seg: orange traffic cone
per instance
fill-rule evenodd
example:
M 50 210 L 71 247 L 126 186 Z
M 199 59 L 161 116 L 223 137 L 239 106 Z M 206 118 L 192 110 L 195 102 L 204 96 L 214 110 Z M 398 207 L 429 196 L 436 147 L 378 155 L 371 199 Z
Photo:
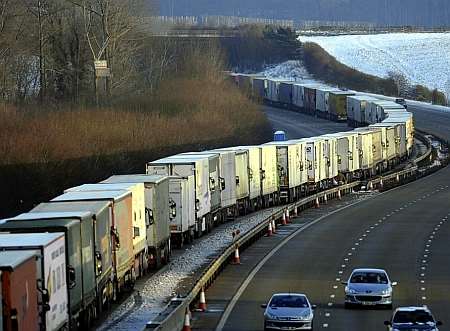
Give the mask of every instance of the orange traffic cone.
M 317 197 L 316 196 L 315 203 L 315 208 L 319 208 L 320 206 L 319 198 Z
M 272 222 L 271 220 L 268 224 L 268 230 L 267 235 L 268 237 L 272 236 L 273 232 L 272 226 Z
M 199 308 L 200 311 L 205 312 L 207 309 L 205 294 L 203 287 L 200 293 Z
M 341 200 L 342 199 L 341 192 L 342 191 L 338 190 L 337 195 L 339 200 Z
M 383 180 L 384 179 L 380 179 L 380 184 L 379 182 L 380 188 L 383 188 L 384 185 Z
M 286 212 L 283 212 L 282 219 L 282 225 L 287 225 L 287 217 Z
M 275 219 L 272 219 L 272 223 L 273 233 L 276 234 L 277 233 L 276 228 L 276 223 Z
M 291 223 L 290 212 L 288 208 L 286 211 L 286 215 L 287 223 Z M 296 209 L 295 207 L 294 210 Z
M 232 263 L 233 265 L 237 265 L 241 264 L 240 259 L 239 252 L 239 248 L 237 244 L 235 247 L 235 251 Z
M 184 323 L 182 331 L 191 331 L 190 316 L 190 312 L 188 307 L 186 310 Z
M 324 196 L 324 203 L 327 204 L 328 202 L 328 198 L 326 193 Z

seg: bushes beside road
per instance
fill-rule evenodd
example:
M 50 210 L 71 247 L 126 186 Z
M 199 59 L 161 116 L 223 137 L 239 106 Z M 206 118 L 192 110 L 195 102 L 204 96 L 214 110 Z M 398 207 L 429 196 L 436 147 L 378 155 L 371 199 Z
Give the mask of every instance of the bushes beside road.
M 133 95 L 116 101 L 112 104 L 99 107 L 75 104 L 50 104 L 43 105 L 31 104 L 19 106 L 4 103 L 0 107 L 0 196 L 0 216 L 7 216 L 28 210 L 35 204 L 49 199 L 71 186 L 101 180 L 113 174 L 145 172 L 145 162 L 184 151 L 206 149 L 236 144 L 257 144 L 270 139 L 271 128 L 259 106 L 252 102 L 221 74 L 224 69 L 222 62 L 211 57 L 208 53 L 197 52 L 190 57 L 186 55 L 180 63 L 177 75 L 169 75 L 158 83 L 154 91 Z

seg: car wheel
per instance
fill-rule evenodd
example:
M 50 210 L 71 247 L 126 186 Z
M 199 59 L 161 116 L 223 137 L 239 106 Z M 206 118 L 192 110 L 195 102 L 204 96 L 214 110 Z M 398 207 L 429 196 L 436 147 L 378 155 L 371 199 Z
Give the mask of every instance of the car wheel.
M 352 308 L 352 304 L 347 302 L 345 302 L 344 307 L 346 309 L 351 309 Z
M 390 304 L 385 305 L 385 308 L 388 310 L 392 310 L 393 308 L 393 304 L 392 303 Z

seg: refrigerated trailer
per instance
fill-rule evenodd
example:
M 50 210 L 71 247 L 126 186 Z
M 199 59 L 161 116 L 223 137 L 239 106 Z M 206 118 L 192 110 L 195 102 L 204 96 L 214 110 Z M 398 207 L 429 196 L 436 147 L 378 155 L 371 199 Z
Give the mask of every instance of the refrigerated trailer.
M 212 218 L 210 185 L 211 177 L 210 178 L 209 162 L 208 158 L 203 158 L 191 157 L 187 155 L 183 158 L 173 156 L 147 163 L 146 170 L 147 174 L 152 175 L 160 175 L 184 177 L 194 176 L 195 184 L 195 202 L 196 218 L 195 235 L 199 236 L 204 232 L 209 231 L 212 226 L 213 218 Z
M 69 289 L 68 295 L 69 303 L 69 328 L 73 328 L 81 322 L 81 317 L 86 316 L 92 316 L 96 308 L 95 248 L 94 244 L 95 242 L 94 234 L 92 230 L 92 214 L 87 212 L 53 212 L 49 213 L 39 212 L 29 212 L 13 218 L 3 220 L 0 224 L 0 232 L 19 233 L 34 233 L 39 232 L 60 233 L 64 233 L 65 237 L 65 245 L 67 250 L 65 263 L 66 267 L 65 273 L 67 285 Z M 129 268 L 132 269 L 132 254 L 131 256 Z
M 335 88 L 325 87 L 320 87 L 316 89 L 316 113 L 318 117 L 324 118 L 328 118 L 330 117 L 329 96 L 330 92 L 337 91 L 339 90 Z
M 222 150 L 223 151 L 211 150 L 213 151 L 183 153 L 182 155 L 201 156 L 210 158 L 210 171 L 212 167 L 217 167 L 216 161 L 218 160 L 218 165 L 216 188 L 217 193 L 220 194 L 220 205 L 221 213 L 219 216 L 221 222 L 229 218 L 234 218 L 236 215 L 236 175 L 235 152 Z M 213 165 L 211 162 L 214 160 Z
M 370 107 L 369 103 L 373 101 L 379 101 L 376 98 L 364 95 L 356 95 L 352 96 L 347 96 L 347 112 L 348 122 L 349 126 L 354 127 L 359 127 L 364 126 L 370 123 L 369 119 L 371 118 Z
M 112 206 L 109 201 L 53 201 L 46 203 L 41 203 L 31 211 L 38 213 L 59 212 L 89 212 L 92 216 L 92 229 L 94 233 L 95 241 L 95 263 L 96 285 L 97 297 L 99 301 L 96 306 L 101 309 L 109 304 L 112 299 L 112 281 L 114 276 L 112 255 L 113 255 L 111 244 L 113 240 L 111 237 L 111 230 L 112 225 L 111 210 Z
M 40 331 L 38 308 L 37 290 L 36 285 L 36 266 L 35 257 L 33 252 L 10 251 L 4 251 L 0 253 L 0 282 L 1 314 L 1 320 L 0 330 L 5 331 Z
M 20 288 L 26 287 L 27 294 L 31 292 L 37 291 L 37 296 L 31 295 L 27 296 L 27 302 L 30 307 L 38 306 L 39 316 L 39 324 L 32 325 L 33 329 L 52 331 L 58 330 L 68 326 L 69 315 L 68 312 L 68 289 L 65 276 L 66 268 L 66 250 L 64 233 L 26 233 L 22 234 L 0 233 L 0 252 L 22 252 L 32 255 L 36 270 L 34 277 L 36 279 L 31 283 L 26 284 L 20 283 Z M 16 287 L 15 291 L 20 289 Z
M 98 201 L 106 201 L 110 203 L 111 229 L 110 227 L 112 253 L 113 259 L 113 267 L 114 277 L 111 292 L 112 300 L 116 300 L 118 293 L 123 291 L 123 289 L 132 287 L 136 278 L 135 265 L 135 258 L 133 246 L 133 238 L 135 234 L 133 223 L 132 193 L 128 191 L 121 190 L 119 191 L 97 191 L 69 192 L 52 199 L 51 202 Z
M 86 184 L 64 190 L 66 193 L 73 192 L 85 192 L 108 191 L 118 191 L 123 190 L 132 194 L 132 205 L 133 235 L 133 246 L 135 270 L 137 275 L 141 274 L 146 267 L 146 260 L 148 255 L 147 242 L 145 210 L 145 189 L 143 183 L 125 183 L 113 184 L 109 183 L 107 184 L 99 183 L 97 184 Z
M 196 224 L 195 205 L 195 180 L 193 175 L 185 177 L 173 176 L 169 176 L 169 193 L 170 201 L 174 203 L 176 210 L 175 214 L 171 213 L 169 226 L 171 235 L 171 242 L 181 248 L 186 243 L 191 243 L 194 237 L 194 233 Z
M 329 107 L 330 119 L 337 121 L 347 121 L 347 97 L 355 95 L 355 92 L 341 91 L 330 91 L 328 99 Z
M 306 183 L 301 182 L 301 161 L 302 163 L 301 157 L 302 155 L 299 144 L 294 141 L 286 141 L 282 142 L 271 142 L 264 145 L 275 146 L 276 148 L 276 155 L 277 165 L 278 181 L 280 193 L 280 200 L 281 200 L 287 203 L 292 201 L 301 196 L 301 186 Z
M 319 137 L 324 139 L 324 143 L 323 156 L 325 160 L 325 174 L 327 181 L 327 188 L 333 185 L 335 179 L 338 175 L 338 171 L 337 148 L 337 140 L 334 136 L 328 135 L 324 135 Z
M 176 216 L 176 205 L 174 205 L 174 201 L 170 201 L 169 192 L 169 176 L 149 175 L 144 174 L 142 175 L 118 175 L 112 176 L 100 183 L 105 184 L 136 184 L 144 186 L 144 206 L 145 210 L 146 242 L 148 253 L 148 262 L 150 266 L 157 268 L 163 263 L 167 263 L 170 256 L 170 227 L 169 229 L 170 218 Z M 111 186 L 116 188 L 116 185 Z
M 372 127 L 358 128 L 354 131 L 359 132 L 370 132 L 372 136 L 372 157 L 374 169 L 375 172 L 378 173 L 382 171 L 386 168 L 386 164 L 385 153 L 383 148 L 384 144 L 385 131 L 384 128 L 379 128 L 371 126 Z
M 238 147 L 230 147 L 213 150 L 218 152 L 227 151 L 232 151 L 235 155 L 235 169 L 236 173 L 235 182 L 235 188 L 236 202 L 237 210 L 239 214 L 246 214 L 250 207 L 250 180 L 249 176 L 250 170 L 250 164 L 249 160 L 250 156 L 250 152 L 249 149 L 242 148 Z M 256 196 L 251 198 L 258 198 L 258 193 L 261 189 L 255 188 Z

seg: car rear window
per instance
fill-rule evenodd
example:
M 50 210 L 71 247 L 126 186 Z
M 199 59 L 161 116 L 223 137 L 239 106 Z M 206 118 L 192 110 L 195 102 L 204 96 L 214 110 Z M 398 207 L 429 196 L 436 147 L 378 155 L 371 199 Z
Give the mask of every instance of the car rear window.
M 426 311 L 421 310 L 417 310 L 415 311 L 398 311 L 395 315 L 393 319 L 394 324 L 395 323 L 404 323 L 423 324 L 431 322 L 434 323 L 433 316 L 432 318 L 431 314 Z
M 389 282 L 385 273 L 373 272 L 355 272 L 352 276 L 350 282 L 353 283 L 358 283 L 379 284 L 386 284 Z
M 301 296 L 277 296 L 273 297 L 270 303 L 270 307 L 278 307 L 297 308 L 309 308 L 308 303 L 305 297 Z

